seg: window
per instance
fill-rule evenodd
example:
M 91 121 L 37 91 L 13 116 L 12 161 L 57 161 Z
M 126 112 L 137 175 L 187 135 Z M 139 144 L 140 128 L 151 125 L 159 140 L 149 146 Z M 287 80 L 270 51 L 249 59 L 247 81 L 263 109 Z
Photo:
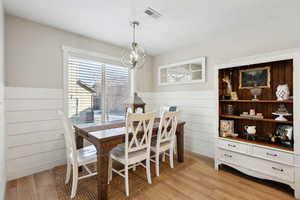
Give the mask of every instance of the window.
M 76 56 L 68 55 L 65 63 L 67 66 L 67 82 L 68 114 L 73 123 L 104 122 L 109 121 L 123 120 L 125 115 L 125 104 L 129 96 L 129 73 L 127 68 L 120 66 L 97 61 L 96 59 L 87 59 Z

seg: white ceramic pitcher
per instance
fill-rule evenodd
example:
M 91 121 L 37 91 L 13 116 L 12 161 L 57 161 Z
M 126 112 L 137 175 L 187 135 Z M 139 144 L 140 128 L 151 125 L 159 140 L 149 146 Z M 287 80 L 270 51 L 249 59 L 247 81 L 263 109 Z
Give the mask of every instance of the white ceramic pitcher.
M 251 135 L 255 135 L 256 133 L 256 126 L 245 126 L 245 129 L 247 133 Z

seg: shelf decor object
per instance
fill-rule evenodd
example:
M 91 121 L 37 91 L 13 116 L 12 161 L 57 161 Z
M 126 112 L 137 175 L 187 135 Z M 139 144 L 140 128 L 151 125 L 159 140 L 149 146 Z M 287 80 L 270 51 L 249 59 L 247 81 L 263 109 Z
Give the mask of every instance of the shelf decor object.
M 223 97 L 225 99 L 233 99 L 231 98 L 232 90 L 231 77 L 230 79 L 231 75 L 230 73 L 230 75 L 226 75 L 222 80 L 226 85 L 225 93 Z
M 292 116 L 292 114 L 288 113 L 273 113 L 271 114 L 275 115 L 279 117 L 275 118 L 275 120 L 280 121 L 287 121 L 289 120 L 284 117 L 285 116 Z
M 216 112 L 218 116 L 216 123 L 220 126 L 216 129 L 215 156 L 215 169 L 218 170 L 220 165 L 227 165 L 240 171 L 248 175 L 263 179 L 275 181 L 289 185 L 294 191 L 295 198 L 300 200 L 300 92 L 300 80 L 297 75 L 300 74 L 300 49 L 265 54 L 257 56 L 236 59 L 230 63 L 222 64 L 216 66 L 216 85 L 215 96 L 218 97 L 217 102 L 218 108 Z M 232 90 L 237 93 L 239 99 L 225 99 L 223 98 L 226 93 L 226 86 L 222 79 L 227 76 L 231 77 Z M 233 129 L 231 132 L 238 134 L 235 138 L 230 136 L 224 137 L 223 127 L 223 120 L 233 120 Z M 229 104 L 233 106 L 234 113 L 227 113 Z
M 262 89 L 258 87 L 254 86 L 256 87 L 251 88 L 250 91 L 254 98 L 251 100 L 256 101 L 260 99 L 256 98 L 261 95 L 262 91 Z
M 222 137 L 226 137 L 230 136 L 233 137 L 237 137 L 238 135 L 239 134 L 235 134 L 234 131 L 234 120 L 221 120 L 220 123 L 220 129 L 221 135 Z
M 241 117 L 250 118 L 259 119 L 263 119 L 264 117 L 263 116 L 255 115 L 244 114 L 240 114 Z
M 274 115 L 279 116 L 274 120 L 283 121 L 287 121 L 289 120 L 284 117 L 285 116 L 290 116 L 293 114 L 289 113 L 288 112 L 288 111 L 284 104 L 280 104 L 278 109 L 277 111 L 272 113 Z
M 283 85 L 278 85 L 277 88 L 276 92 L 277 100 L 280 101 L 288 100 L 289 98 L 289 94 L 290 94 L 288 85 L 286 84 L 281 84 Z
M 246 134 L 247 140 L 252 139 L 250 140 L 255 140 L 256 128 L 256 126 L 250 126 L 246 125 L 245 127 L 244 125 L 244 128 L 246 132 Z
M 193 83 L 198 83 L 205 82 L 206 57 L 201 57 L 196 59 L 170 64 L 171 65 L 160 66 L 158 72 L 158 84 L 161 85 L 184 84 Z

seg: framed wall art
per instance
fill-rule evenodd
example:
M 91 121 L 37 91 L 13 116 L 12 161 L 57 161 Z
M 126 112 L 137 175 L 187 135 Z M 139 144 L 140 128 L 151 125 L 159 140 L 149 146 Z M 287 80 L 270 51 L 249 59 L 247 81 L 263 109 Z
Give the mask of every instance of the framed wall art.
M 266 67 L 256 68 L 241 70 L 239 72 L 239 88 L 242 89 L 249 89 L 254 87 L 265 88 L 270 88 L 270 67 L 268 66 Z

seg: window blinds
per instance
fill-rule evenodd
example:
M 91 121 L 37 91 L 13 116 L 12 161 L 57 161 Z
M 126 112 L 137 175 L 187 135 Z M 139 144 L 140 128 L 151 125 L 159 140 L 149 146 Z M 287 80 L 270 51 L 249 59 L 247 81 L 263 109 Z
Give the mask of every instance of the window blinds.
M 110 121 L 123 118 L 124 114 L 124 106 L 129 94 L 129 76 L 127 68 L 120 66 L 112 65 L 91 60 L 70 56 L 68 60 L 68 99 L 69 117 L 76 123 L 82 123 L 96 121 Z

